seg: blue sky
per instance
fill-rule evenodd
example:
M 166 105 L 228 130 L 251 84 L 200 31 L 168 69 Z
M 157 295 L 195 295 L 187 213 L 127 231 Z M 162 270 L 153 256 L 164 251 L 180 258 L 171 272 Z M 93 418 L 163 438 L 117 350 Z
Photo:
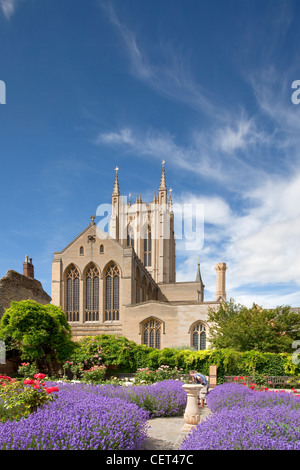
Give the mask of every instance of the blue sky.
M 172 189 L 173 204 L 204 207 L 204 240 L 196 249 L 188 249 L 183 239 L 177 242 L 177 280 L 194 280 L 199 256 L 203 281 L 206 286 L 205 300 L 213 300 L 215 293 L 215 265 L 219 262 L 227 262 L 227 296 L 249 306 L 254 302 L 266 307 L 281 305 L 300 306 L 300 106 L 292 102 L 292 83 L 300 78 L 300 5 L 298 1 L 257 0 L 138 0 L 0 0 L 0 79 L 6 84 L 6 104 L 0 106 L 1 207 L 0 258 L 0 278 L 11 268 L 21 273 L 25 254 L 33 258 L 35 273 L 46 291 L 51 295 L 51 267 L 53 252 L 61 250 L 86 227 L 99 205 L 111 202 L 115 165 L 119 167 L 120 192 L 124 195 L 141 193 L 144 201 L 151 201 L 160 181 L 161 163 L 165 159 L 167 186 Z

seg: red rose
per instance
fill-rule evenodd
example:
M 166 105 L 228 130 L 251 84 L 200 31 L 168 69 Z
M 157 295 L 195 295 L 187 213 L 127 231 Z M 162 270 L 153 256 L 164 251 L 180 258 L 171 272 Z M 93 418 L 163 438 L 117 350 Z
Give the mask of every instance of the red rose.
M 38 373 L 34 375 L 34 378 L 41 380 L 46 377 L 46 375 L 41 373 Z
M 24 385 L 28 384 L 32 384 L 35 382 L 31 379 L 25 379 L 23 382 L 23 384 L 26 384 Z

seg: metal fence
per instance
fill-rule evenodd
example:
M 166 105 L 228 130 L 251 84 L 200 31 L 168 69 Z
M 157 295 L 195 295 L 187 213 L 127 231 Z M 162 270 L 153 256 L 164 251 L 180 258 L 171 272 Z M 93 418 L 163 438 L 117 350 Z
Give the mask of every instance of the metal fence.
M 299 389 L 300 383 L 300 376 L 266 376 L 264 377 L 266 384 L 267 384 L 273 387 L 273 390 L 277 386 L 297 386 Z M 223 383 L 229 383 L 233 382 L 238 383 L 245 383 L 249 386 L 255 380 L 253 376 L 242 376 L 242 378 L 238 376 L 223 376 Z

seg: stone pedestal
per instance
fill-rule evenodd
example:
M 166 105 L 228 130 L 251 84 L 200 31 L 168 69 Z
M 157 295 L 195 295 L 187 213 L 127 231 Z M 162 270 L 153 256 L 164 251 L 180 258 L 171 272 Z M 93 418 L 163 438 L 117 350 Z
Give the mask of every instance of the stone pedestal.
M 195 428 L 200 421 L 200 409 L 198 405 L 198 393 L 203 386 L 199 384 L 184 384 L 183 387 L 186 391 L 187 395 L 187 403 L 184 415 L 184 425 L 181 432 L 190 432 L 194 428 Z

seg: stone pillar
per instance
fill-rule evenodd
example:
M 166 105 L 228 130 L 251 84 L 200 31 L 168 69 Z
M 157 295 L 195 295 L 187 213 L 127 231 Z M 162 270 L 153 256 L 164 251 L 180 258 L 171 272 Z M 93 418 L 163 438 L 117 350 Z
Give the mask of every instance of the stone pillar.
M 184 384 L 183 387 L 187 394 L 187 403 L 184 415 L 184 421 L 185 423 L 182 429 L 183 432 L 188 432 L 195 428 L 200 421 L 200 410 L 198 404 L 198 393 L 203 386 L 200 384 Z
M 217 302 L 221 296 L 226 302 L 226 298 L 225 277 L 225 273 L 227 268 L 226 263 L 218 263 L 215 268 L 217 273 L 216 286 L 216 300 Z

